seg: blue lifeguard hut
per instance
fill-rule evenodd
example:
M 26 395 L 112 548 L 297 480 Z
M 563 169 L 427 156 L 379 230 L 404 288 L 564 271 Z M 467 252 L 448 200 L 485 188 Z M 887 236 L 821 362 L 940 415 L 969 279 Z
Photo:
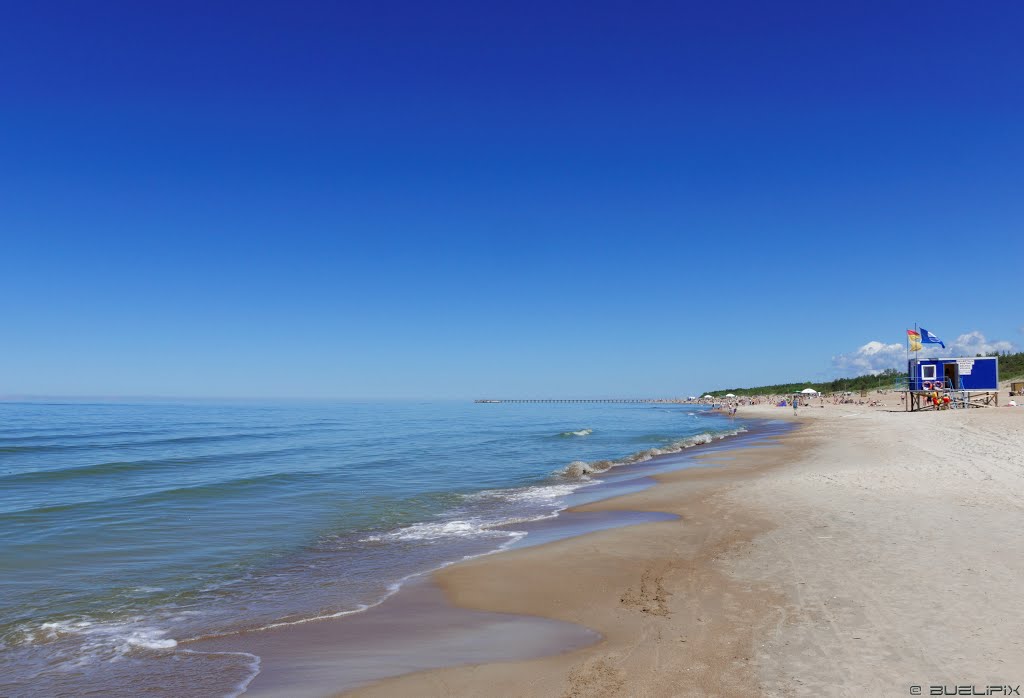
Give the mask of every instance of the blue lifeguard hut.
M 998 405 L 999 374 L 998 369 L 998 357 L 956 357 L 952 358 L 916 358 L 908 360 L 907 386 L 908 398 L 905 402 L 906 409 L 913 411 L 933 408 L 933 403 L 926 398 L 936 393 L 950 396 L 953 407 L 978 407 Z

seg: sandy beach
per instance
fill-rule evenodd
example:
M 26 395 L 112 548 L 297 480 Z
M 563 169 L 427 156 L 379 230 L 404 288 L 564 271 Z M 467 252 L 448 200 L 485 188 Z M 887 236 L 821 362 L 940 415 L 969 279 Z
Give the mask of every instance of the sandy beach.
M 610 530 L 477 559 L 438 571 L 433 578 L 451 602 L 465 609 L 520 614 L 570 622 L 597 631 L 603 639 L 584 648 L 531 660 L 489 663 L 418 672 L 372 684 L 349 695 L 667 696 L 804 695 L 928 695 L 932 685 L 1014 686 L 1024 683 L 1024 605 L 1020 580 L 1024 562 L 1024 409 L 998 408 L 911 414 L 872 407 L 830 405 L 800 409 L 798 430 L 767 446 L 708 454 L 705 467 L 661 474 L 653 488 L 578 508 L 582 511 L 634 510 L 674 513 L 679 519 Z M 759 406 L 741 408 L 741 416 L 793 419 L 791 409 Z
M 598 697 L 1024 695 L 1024 49 L 1024 2 L 749 2 L 505 3 L 502 2 L 11 2 L 4 18 L 0 225 L 5 339 L 0 357 L 0 698 Z

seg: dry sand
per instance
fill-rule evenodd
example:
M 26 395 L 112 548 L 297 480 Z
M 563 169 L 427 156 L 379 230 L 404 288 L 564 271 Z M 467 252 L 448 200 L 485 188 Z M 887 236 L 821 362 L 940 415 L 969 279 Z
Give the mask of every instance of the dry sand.
M 862 407 L 830 406 L 800 410 L 800 429 L 773 446 L 710 455 L 708 468 L 661 474 L 658 487 L 581 508 L 585 510 L 626 509 L 676 513 L 680 520 L 605 531 L 470 561 L 438 572 L 434 578 L 452 602 L 467 608 L 534 615 L 573 622 L 599 631 L 605 639 L 590 647 L 547 658 L 432 670 L 389 679 L 354 692 L 361 696 L 582 696 L 909 695 L 916 684 L 928 696 L 930 684 L 1024 685 L 1024 407 L 909 414 Z M 765 406 L 741 408 L 741 416 L 791 417 L 792 410 Z

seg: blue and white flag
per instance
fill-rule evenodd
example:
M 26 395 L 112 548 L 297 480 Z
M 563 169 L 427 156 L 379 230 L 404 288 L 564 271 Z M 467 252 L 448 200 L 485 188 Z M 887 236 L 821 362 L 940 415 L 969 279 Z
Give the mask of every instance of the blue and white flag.
M 935 335 L 922 327 L 920 330 L 921 336 L 920 343 L 936 343 L 941 345 L 944 350 L 946 345 Z

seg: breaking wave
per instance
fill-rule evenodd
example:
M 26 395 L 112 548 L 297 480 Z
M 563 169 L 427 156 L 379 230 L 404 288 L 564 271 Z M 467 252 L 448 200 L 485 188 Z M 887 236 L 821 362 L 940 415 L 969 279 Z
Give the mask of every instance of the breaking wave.
M 591 482 L 564 482 L 513 488 L 492 489 L 460 495 L 464 506 L 454 512 L 457 517 L 445 520 L 413 523 L 393 530 L 364 537 L 361 542 L 381 543 L 414 541 L 425 542 L 437 542 L 454 539 L 507 539 L 508 544 L 522 538 L 526 533 L 508 528 L 517 524 L 534 522 L 554 517 L 567 506 L 565 498 Z
M 591 474 L 604 472 L 614 467 L 644 462 L 658 456 L 677 453 L 698 445 L 706 444 L 745 432 L 745 428 L 741 427 L 737 429 L 720 432 L 707 432 L 675 441 L 665 446 L 641 450 L 621 459 L 616 460 L 574 461 L 556 473 L 561 476 L 573 478 L 584 478 Z
M 133 617 L 118 621 L 103 621 L 90 617 L 44 622 L 34 627 L 23 626 L 8 635 L 6 640 L 15 645 L 36 645 L 73 642 L 75 651 L 71 653 L 71 666 L 78 666 L 96 660 L 115 660 L 135 650 L 173 650 L 178 644 L 176 640 L 166 637 L 167 631 L 153 626 L 143 617 Z
M 484 490 L 479 492 L 462 495 L 463 500 L 471 502 L 494 500 L 509 502 L 519 502 L 545 504 L 555 502 L 574 492 L 584 483 L 570 484 L 562 483 L 563 484 L 529 486 L 522 488 L 515 488 Z
M 564 437 L 579 437 L 588 436 L 592 434 L 593 430 L 589 428 L 585 428 L 580 430 L 574 431 L 568 431 L 560 433 L 559 436 Z
M 493 526 L 500 525 L 507 522 L 488 522 L 476 519 L 439 522 L 418 523 L 398 529 L 388 533 L 370 536 L 362 540 L 366 542 L 401 541 L 408 541 L 412 540 L 427 541 L 449 538 L 479 537 L 483 536 L 503 538 L 513 536 L 515 532 L 492 530 Z

